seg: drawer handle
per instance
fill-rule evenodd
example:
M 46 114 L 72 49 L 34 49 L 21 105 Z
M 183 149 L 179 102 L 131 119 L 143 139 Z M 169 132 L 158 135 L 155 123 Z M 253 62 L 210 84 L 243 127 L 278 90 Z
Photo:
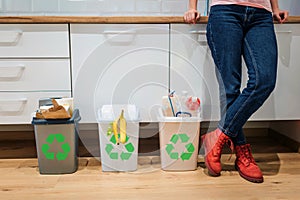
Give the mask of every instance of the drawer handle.
M 24 109 L 25 105 L 27 102 L 27 98 L 21 98 L 17 99 L 1 99 L 0 102 L 0 114 L 4 116 L 7 115 L 13 115 L 20 114 Z
M 288 67 L 290 66 L 291 50 L 292 36 L 293 38 L 292 31 L 293 30 L 280 30 L 276 31 L 277 36 L 277 40 L 279 48 L 278 49 L 279 53 L 279 57 L 281 62 L 283 65 L 283 66 Z
M 131 43 L 134 39 L 136 35 L 136 31 L 132 30 L 106 30 L 108 31 L 104 31 L 103 33 L 110 43 L 115 44 L 127 44 Z
M 17 44 L 23 32 L 20 30 L 16 30 L 12 31 L 0 31 L 0 45 L 4 45 L 2 46 L 9 45 L 13 45 Z
M 192 37 L 198 37 L 196 38 L 194 39 L 197 40 L 201 46 L 205 46 L 207 45 L 206 32 L 207 34 L 206 30 L 192 30 L 188 32 L 191 34 L 196 34 Z
M 111 35 L 124 34 L 136 34 L 136 31 L 134 30 L 105 30 L 103 33 L 107 35 Z
M 293 32 L 290 30 L 286 31 L 276 31 L 276 33 L 283 34 L 291 34 Z
M 0 81 L 12 81 L 19 80 L 22 76 L 25 69 L 25 66 L 23 65 L 18 65 L 16 66 L 0 66 Z
M 191 34 L 197 34 L 202 35 L 206 35 L 207 31 L 205 30 L 192 30 L 188 32 Z

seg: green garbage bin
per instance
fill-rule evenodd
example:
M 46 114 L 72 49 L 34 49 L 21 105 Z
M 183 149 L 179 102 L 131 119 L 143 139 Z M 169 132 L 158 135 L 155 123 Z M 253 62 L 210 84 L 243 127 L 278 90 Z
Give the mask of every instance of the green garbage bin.
M 65 174 L 72 173 L 76 171 L 78 166 L 78 160 L 77 156 L 78 152 L 78 123 L 81 118 L 78 109 L 75 109 L 71 118 L 69 119 L 52 119 L 50 120 L 33 118 L 32 123 L 34 126 L 35 137 L 38 159 L 39 170 L 40 174 Z

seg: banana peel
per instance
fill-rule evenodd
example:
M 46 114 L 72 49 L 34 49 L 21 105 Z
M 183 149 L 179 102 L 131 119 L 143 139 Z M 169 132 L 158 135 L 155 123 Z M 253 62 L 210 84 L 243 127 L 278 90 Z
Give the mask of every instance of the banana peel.
M 112 126 L 112 128 L 116 142 L 117 145 L 119 145 L 118 129 L 118 124 L 119 118 L 117 118 L 117 119 L 113 121 Z
M 126 141 L 126 127 L 127 129 L 126 124 L 127 126 L 126 122 L 126 119 L 124 117 L 124 110 L 122 110 L 119 120 L 120 128 L 120 141 L 123 145 Z
M 126 133 L 127 135 L 126 130 L 127 126 L 126 119 L 124 117 L 124 110 L 122 110 L 120 115 L 117 119 L 113 121 L 112 126 L 112 128 L 116 142 L 119 146 L 119 140 L 118 133 L 120 133 L 120 141 L 123 145 L 126 141 Z M 118 128 L 119 126 L 119 130 Z

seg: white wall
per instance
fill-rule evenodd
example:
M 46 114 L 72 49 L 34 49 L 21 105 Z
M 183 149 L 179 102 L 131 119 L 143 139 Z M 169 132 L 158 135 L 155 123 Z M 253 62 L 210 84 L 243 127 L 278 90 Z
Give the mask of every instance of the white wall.
M 170 15 L 180 16 L 187 10 L 188 4 L 188 0 L 0 0 L 0 15 L 92 15 L 100 16 L 123 15 L 155 15 L 153 16 Z M 289 10 L 290 15 L 300 15 L 300 0 L 278 0 L 281 9 Z M 198 0 L 198 9 L 203 15 L 207 15 L 207 11 L 206 0 Z
M 0 0 L 0 15 L 95 15 L 103 16 L 120 15 L 160 15 L 169 15 L 182 16 L 188 7 L 188 0 Z M 206 0 L 199 0 L 198 6 L 198 10 L 204 15 L 206 14 Z
M 289 11 L 290 13 L 290 15 L 295 15 L 299 16 L 300 14 L 300 1 L 298 0 L 279 0 L 279 5 L 281 9 L 284 9 Z

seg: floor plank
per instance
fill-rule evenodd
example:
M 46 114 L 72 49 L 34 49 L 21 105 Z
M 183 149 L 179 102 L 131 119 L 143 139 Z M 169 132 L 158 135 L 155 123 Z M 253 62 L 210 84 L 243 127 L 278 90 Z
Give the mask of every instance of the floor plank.
M 139 162 L 138 170 L 134 172 L 101 172 L 101 162 L 96 158 L 88 157 L 79 159 L 79 166 L 78 171 L 72 174 L 60 175 L 39 175 L 37 159 L 0 159 L 0 195 L 1 199 L 66 199 L 144 199 L 249 199 L 299 199 L 298 191 L 300 183 L 300 154 L 296 153 L 256 153 L 254 155 L 264 174 L 265 182 L 261 184 L 256 184 L 250 183 L 241 178 L 234 169 L 234 155 L 228 162 L 229 154 L 222 156 L 223 169 L 221 177 L 211 177 L 207 175 L 207 170 L 204 166 L 203 157 L 199 157 L 197 170 L 186 172 L 168 172 L 160 170 L 160 159 L 156 156 L 145 156 L 139 157 Z

